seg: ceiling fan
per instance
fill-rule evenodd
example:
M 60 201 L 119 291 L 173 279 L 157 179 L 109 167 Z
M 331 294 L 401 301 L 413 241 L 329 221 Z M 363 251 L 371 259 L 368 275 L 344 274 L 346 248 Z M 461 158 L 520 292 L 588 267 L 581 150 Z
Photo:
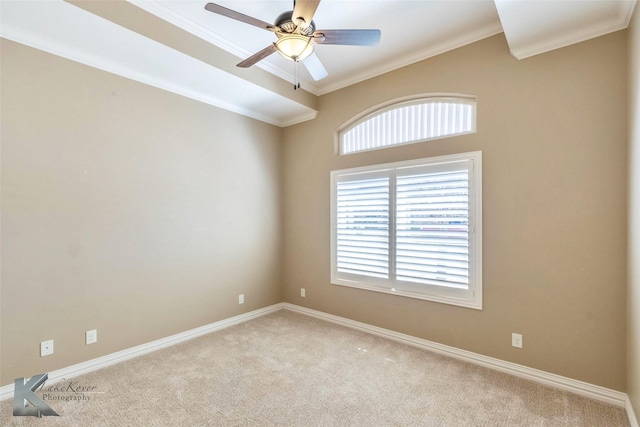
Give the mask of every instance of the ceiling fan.
M 378 43 L 382 32 L 377 29 L 349 29 L 317 30 L 313 18 L 321 0 L 294 0 L 293 10 L 281 13 L 272 24 L 260 20 L 213 3 L 206 4 L 205 9 L 211 12 L 231 18 L 276 33 L 277 41 L 237 64 L 238 67 L 248 68 L 276 51 L 286 58 L 297 63 L 301 61 L 315 81 L 319 80 L 329 75 L 314 51 L 314 44 L 339 45 L 370 46 Z

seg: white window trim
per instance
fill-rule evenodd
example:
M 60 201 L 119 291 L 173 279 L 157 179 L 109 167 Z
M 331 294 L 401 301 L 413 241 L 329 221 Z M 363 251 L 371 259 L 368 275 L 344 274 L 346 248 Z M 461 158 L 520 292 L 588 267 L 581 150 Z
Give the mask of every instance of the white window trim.
M 421 94 L 398 98 L 382 103 L 368 109 L 353 117 L 338 128 L 335 133 L 334 138 L 334 149 L 336 154 L 341 155 L 348 155 L 412 144 L 441 139 L 450 138 L 475 133 L 477 120 L 477 97 L 469 95 L 446 93 L 438 93 L 436 94 Z M 424 139 L 418 139 L 397 144 L 393 144 L 345 153 L 342 152 L 342 139 L 343 135 L 353 128 L 373 117 L 383 114 L 388 111 L 401 108 L 408 105 L 444 101 L 448 100 L 457 103 L 468 103 L 474 105 L 471 128 L 470 131 L 438 136 Z
M 330 175 L 331 209 L 331 243 L 330 247 L 331 271 L 331 280 L 332 284 L 449 304 L 481 310 L 482 306 L 482 155 L 480 151 L 370 166 L 331 171 Z M 432 286 L 349 274 L 337 271 L 337 184 L 340 177 L 348 175 L 361 174 L 371 174 L 379 171 L 398 170 L 406 168 L 458 162 L 461 161 L 471 161 L 472 165 L 470 169 L 469 182 L 469 288 L 465 290 L 439 286 Z M 393 243 L 394 232 L 390 230 L 390 239 Z M 395 203 L 391 202 L 392 210 Z M 390 191 L 395 192 L 394 186 Z

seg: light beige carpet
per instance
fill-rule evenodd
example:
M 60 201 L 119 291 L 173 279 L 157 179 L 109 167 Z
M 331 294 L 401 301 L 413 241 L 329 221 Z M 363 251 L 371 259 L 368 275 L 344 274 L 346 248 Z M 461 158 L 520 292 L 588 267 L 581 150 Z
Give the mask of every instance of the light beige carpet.
M 81 393 L 51 392 L 54 399 L 46 402 L 61 416 L 41 418 L 12 416 L 12 400 L 1 402 L 0 414 L 3 425 L 49 426 L 582 426 L 629 426 L 624 409 L 543 386 L 484 368 L 444 357 L 423 350 L 284 310 L 88 374 L 72 379 L 73 387 L 95 387 L 92 393 L 85 394 L 90 400 L 60 400 Z

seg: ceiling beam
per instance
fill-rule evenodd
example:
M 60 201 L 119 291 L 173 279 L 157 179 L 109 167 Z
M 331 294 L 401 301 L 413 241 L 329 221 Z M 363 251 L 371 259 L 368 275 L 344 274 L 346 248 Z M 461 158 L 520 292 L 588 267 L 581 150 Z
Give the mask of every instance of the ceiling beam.
M 235 65 L 239 60 L 237 57 L 222 49 L 126 1 L 86 1 L 64 0 L 84 10 L 144 36 L 148 38 L 206 63 L 223 71 L 266 89 L 300 104 L 317 111 L 317 96 L 302 89 L 293 90 L 291 83 L 257 67 L 245 68 L 240 68 Z

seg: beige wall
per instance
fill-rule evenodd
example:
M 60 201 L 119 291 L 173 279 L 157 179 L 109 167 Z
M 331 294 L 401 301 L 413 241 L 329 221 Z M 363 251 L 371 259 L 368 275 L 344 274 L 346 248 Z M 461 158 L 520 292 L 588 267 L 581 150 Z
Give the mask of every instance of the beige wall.
M 640 417 L 640 7 L 636 6 L 633 18 L 629 30 L 629 98 L 630 102 L 629 127 L 629 178 L 629 278 L 628 301 L 627 311 L 628 315 L 627 366 L 627 389 L 636 417 Z
M 0 385 L 10 384 L 16 378 L 50 371 L 164 337 L 277 302 L 282 300 L 279 276 L 281 170 L 281 129 L 4 40 L 1 40 L 2 183 L 1 364 Z M 39 358 L 39 341 L 55 339 L 55 355 Z M 98 343 L 88 346 L 84 344 L 84 331 L 98 329 Z M 246 303 L 240 307 L 237 302 L 239 293 L 245 293 Z
M 510 56 L 503 36 L 497 36 L 321 97 L 318 119 L 283 130 L 3 40 L 1 69 L 2 215 L 0 385 L 10 384 L 16 377 L 51 371 L 284 300 L 394 330 L 629 393 L 638 413 L 640 396 L 638 315 L 640 311 L 639 226 L 631 219 L 629 301 L 626 318 L 627 50 L 632 56 L 631 71 L 638 75 L 638 14 L 636 10 L 629 47 L 624 31 L 521 61 Z M 482 149 L 484 165 L 484 311 L 474 310 L 336 286 L 329 284 L 329 171 L 336 169 Z M 354 115 L 377 104 L 405 95 L 444 92 L 478 95 L 478 130 L 477 134 L 339 158 L 333 151 L 333 130 Z M 633 79 L 631 165 L 639 165 L 638 81 Z M 640 210 L 639 173 L 631 168 L 631 209 Z M 38 358 L 38 342 L 55 338 L 55 355 Z M 84 346 L 84 330 L 98 328 L 98 344 Z M 524 334 L 523 350 L 510 347 L 511 331 Z M 246 294 L 246 305 L 237 305 L 237 294 Z M 299 287 L 306 287 L 307 298 L 299 298 Z
M 318 119 L 285 129 L 284 146 L 284 261 L 285 301 L 617 390 L 625 391 L 626 325 L 627 51 L 626 30 L 521 61 L 512 58 L 502 34 L 321 97 Z M 480 311 L 333 285 L 330 284 L 329 176 L 330 170 L 476 150 L 483 151 L 483 207 L 484 309 Z M 357 113 L 386 101 L 411 94 L 445 92 L 478 96 L 478 130 L 476 134 L 341 157 L 334 154 L 334 130 Z M 524 334 L 524 349 L 511 348 L 511 332 Z M 301 298 L 299 288 L 306 287 L 306 298 Z

